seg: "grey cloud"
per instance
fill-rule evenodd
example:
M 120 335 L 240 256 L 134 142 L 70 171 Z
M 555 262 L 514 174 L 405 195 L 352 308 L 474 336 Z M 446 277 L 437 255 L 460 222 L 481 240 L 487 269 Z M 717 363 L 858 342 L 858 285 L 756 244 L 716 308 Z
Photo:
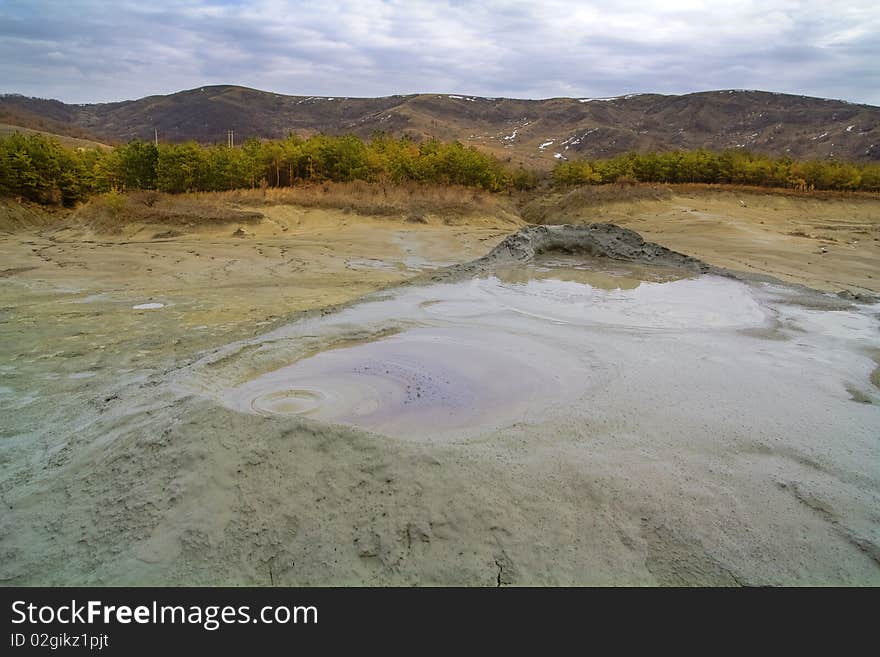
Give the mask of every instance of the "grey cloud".
M 97 0 L 9 2 L 0 5 L 0 91 L 56 98 L 72 102 L 118 100 L 218 83 L 241 84 L 294 95 L 369 96 L 428 91 L 514 97 L 603 96 L 642 92 L 683 93 L 705 89 L 756 88 L 880 104 L 877 63 L 880 58 L 880 12 L 871 3 L 852 0 L 839 12 L 820 2 L 779 0 L 745 1 L 716 12 L 686 2 L 680 9 L 667 2 L 463 1 L 444 3 L 411 1 L 343 0 L 328 3 L 255 1 L 157 0 L 147 5 L 121 0 L 109 6 Z

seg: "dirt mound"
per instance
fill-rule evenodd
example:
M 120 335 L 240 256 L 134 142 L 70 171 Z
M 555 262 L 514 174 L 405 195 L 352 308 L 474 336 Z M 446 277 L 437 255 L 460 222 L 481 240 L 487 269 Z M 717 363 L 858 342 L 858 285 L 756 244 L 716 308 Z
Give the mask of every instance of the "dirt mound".
M 638 232 L 610 223 L 592 223 L 530 226 L 507 237 L 485 256 L 470 262 L 451 266 L 427 276 L 431 282 L 454 280 L 490 272 L 503 265 L 526 262 L 542 254 L 553 253 L 599 257 L 645 265 L 680 268 L 696 274 L 711 274 L 746 281 L 785 285 L 801 292 L 803 297 L 800 302 L 818 308 L 829 309 L 850 307 L 851 302 L 872 303 L 878 300 L 878 296 L 864 292 L 855 293 L 844 290 L 834 296 L 798 283 L 785 282 L 773 275 L 751 271 L 745 272 L 711 265 L 697 258 L 677 252 L 656 243 L 645 240 Z M 425 282 L 418 278 L 415 282 Z
M 700 260 L 671 250 L 658 244 L 644 240 L 637 232 L 609 223 L 576 224 L 546 225 L 526 227 L 507 237 L 485 256 L 470 262 L 452 266 L 434 273 L 430 278 L 434 281 L 459 278 L 487 272 L 501 265 L 527 261 L 539 255 L 548 253 L 580 254 L 651 265 L 684 268 L 695 273 L 713 273 L 730 276 L 730 273 L 712 266 Z
M 637 232 L 608 223 L 595 223 L 583 225 L 536 226 L 526 228 L 505 239 L 488 254 L 487 258 L 493 261 L 508 259 L 525 260 L 544 253 L 559 252 L 570 254 L 582 254 L 656 265 L 685 267 L 704 273 L 710 270 L 711 266 L 690 256 L 681 254 L 654 243 L 645 241 Z

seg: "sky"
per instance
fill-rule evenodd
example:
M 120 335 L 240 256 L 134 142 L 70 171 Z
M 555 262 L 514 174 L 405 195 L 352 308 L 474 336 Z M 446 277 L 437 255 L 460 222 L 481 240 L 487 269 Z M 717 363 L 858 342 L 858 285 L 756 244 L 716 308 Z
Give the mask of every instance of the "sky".
M 760 89 L 880 105 L 880 2 L 859 0 L 698 2 L 691 0 L 531 0 L 455 0 L 428 2 L 417 0 L 331 0 L 323 1 L 241 0 L 0 0 L 0 93 L 16 93 L 77 103 L 117 101 L 215 84 L 236 84 L 285 94 L 366 97 L 427 92 L 515 98 L 601 97 L 650 92 L 675 94 L 718 89 Z

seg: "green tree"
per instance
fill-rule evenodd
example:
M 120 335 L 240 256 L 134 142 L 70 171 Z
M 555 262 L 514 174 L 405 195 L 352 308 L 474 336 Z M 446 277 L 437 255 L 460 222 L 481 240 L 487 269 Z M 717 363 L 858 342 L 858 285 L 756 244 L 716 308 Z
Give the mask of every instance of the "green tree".
M 155 189 L 157 184 L 158 154 L 158 147 L 152 143 L 148 143 L 137 139 L 115 149 L 114 153 L 119 169 L 119 178 L 125 189 Z

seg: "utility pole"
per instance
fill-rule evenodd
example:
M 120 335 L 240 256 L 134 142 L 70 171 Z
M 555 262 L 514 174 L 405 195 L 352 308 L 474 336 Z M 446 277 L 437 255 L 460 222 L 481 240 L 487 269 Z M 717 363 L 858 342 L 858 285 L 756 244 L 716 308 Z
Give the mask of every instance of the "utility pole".
M 156 147 L 158 147 L 158 130 L 156 129 L 154 129 L 154 142 Z
M 234 130 L 228 130 L 227 133 L 227 144 L 229 148 L 233 148 L 234 146 Z

